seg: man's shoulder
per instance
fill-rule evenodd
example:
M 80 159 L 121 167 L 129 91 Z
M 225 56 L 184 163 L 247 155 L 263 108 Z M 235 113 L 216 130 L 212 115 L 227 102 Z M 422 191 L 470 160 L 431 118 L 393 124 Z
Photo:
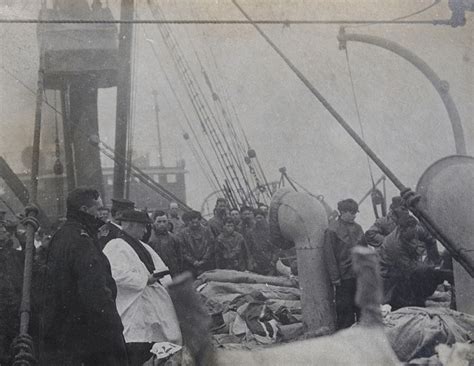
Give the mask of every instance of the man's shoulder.
M 176 232 L 176 236 L 181 239 L 189 235 L 190 233 L 190 228 L 188 227 L 183 227 L 177 234 Z
M 174 233 L 168 232 L 168 234 L 169 238 L 173 241 L 177 241 L 181 240 L 179 238 L 179 233 Z
M 67 222 L 57 231 L 53 238 L 57 240 L 64 240 L 68 242 L 72 242 L 74 240 L 78 240 L 87 242 L 92 239 L 91 235 L 90 235 L 85 226 L 79 223 L 73 222 Z
M 341 220 L 337 219 L 330 222 L 326 230 L 329 232 L 337 232 L 337 231 L 342 225 Z
M 234 231 L 233 233 L 233 237 L 234 237 L 239 240 L 244 240 L 244 239 L 243 235 L 239 232 L 238 231 Z
M 104 246 L 103 252 L 108 256 L 111 254 L 116 254 L 120 252 L 122 252 L 133 251 L 133 250 L 130 245 L 128 245 L 126 241 L 124 239 L 120 238 L 115 238 L 111 240 Z
M 400 243 L 398 230 L 394 230 L 386 236 L 385 237 L 383 241 L 383 247 L 386 249 L 390 250 L 400 246 Z
M 355 222 L 353 223 L 355 231 L 362 232 L 362 233 L 364 232 L 362 227 L 359 223 Z
M 208 225 L 210 226 L 221 225 L 223 224 L 223 220 L 216 216 L 212 216 L 208 221 Z
M 107 243 L 106 248 L 107 246 L 111 247 L 115 247 L 128 246 L 127 241 L 122 238 L 115 238 L 113 239 L 112 239 Z

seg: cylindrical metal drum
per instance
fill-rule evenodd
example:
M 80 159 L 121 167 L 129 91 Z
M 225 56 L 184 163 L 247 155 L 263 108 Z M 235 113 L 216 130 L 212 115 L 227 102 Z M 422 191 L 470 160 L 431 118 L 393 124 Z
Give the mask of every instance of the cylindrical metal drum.
M 465 255 L 474 257 L 474 157 L 457 155 L 443 158 L 433 164 L 424 172 L 419 181 L 416 190 L 422 196 L 421 205 L 449 239 L 457 244 Z M 474 315 L 474 279 L 455 261 L 454 268 L 457 310 Z

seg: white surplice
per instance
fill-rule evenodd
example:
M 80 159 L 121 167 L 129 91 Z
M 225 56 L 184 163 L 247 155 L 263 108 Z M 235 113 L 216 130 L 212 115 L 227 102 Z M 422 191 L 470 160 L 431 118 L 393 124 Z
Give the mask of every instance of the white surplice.
M 147 286 L 149 271 L 129 244 L 121 238 L 110 240 L 103 250 L 111 265 L 112 275 L 117 285 L 117 308 L 124 326 L 124 338 L 127 343 L 136 342 L 169 342 L 181 345 L 182 341 L 179 325 L 173 304 L 165 286 L 172 281 L 169 275 L 160 280 L 163 285 L 156 283 Z M 156 272 L 160 272 L 168 269 L 159 256 L 150 246 L 141 242 L 152 257 Z

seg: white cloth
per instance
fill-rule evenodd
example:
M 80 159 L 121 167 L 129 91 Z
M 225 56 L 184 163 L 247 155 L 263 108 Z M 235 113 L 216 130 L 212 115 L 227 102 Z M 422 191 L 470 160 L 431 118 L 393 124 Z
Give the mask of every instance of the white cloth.
M 170 342 L 181 345 L 182 339 L 178 321 L 172 301 L 165 287 L 157 283 L 147 285 L 149 273 L 146 267 L 129 244 L 122 239 L 118 238 L 108 242 L 104 249 L 104 253 L 108 258 L 111 265 L 112 275 L 117 285 L 117 309 L 121 317 L 124 328 L 124 338 L 127 343 L 136 342 Z M 141 242 L 153 259 L 156 272 L 164 271 L 168 269 L 156 252 L 150 246 Z M 159 281 L 165 285 L 171 283 L 171 278 L 169 274 Z

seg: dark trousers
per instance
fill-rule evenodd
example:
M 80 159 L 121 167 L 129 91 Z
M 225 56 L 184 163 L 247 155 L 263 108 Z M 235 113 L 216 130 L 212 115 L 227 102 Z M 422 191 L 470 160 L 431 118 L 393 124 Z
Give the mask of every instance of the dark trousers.
M 141 366 L 152 357 L 152 354 L 150 353 L 153 343 L 126 343 L 127 351 L 129 359 L 130 366 Z
M 336 305 L 337 329 L 338 330 L 350 327 L 359 318 L 360 312 L 359 308 L 355 305 L 356 283 L 356 279 L 349 279 L 345 280 L 342 280 L 340 285 L 336 287 L 336 297 L 335 295 Z

